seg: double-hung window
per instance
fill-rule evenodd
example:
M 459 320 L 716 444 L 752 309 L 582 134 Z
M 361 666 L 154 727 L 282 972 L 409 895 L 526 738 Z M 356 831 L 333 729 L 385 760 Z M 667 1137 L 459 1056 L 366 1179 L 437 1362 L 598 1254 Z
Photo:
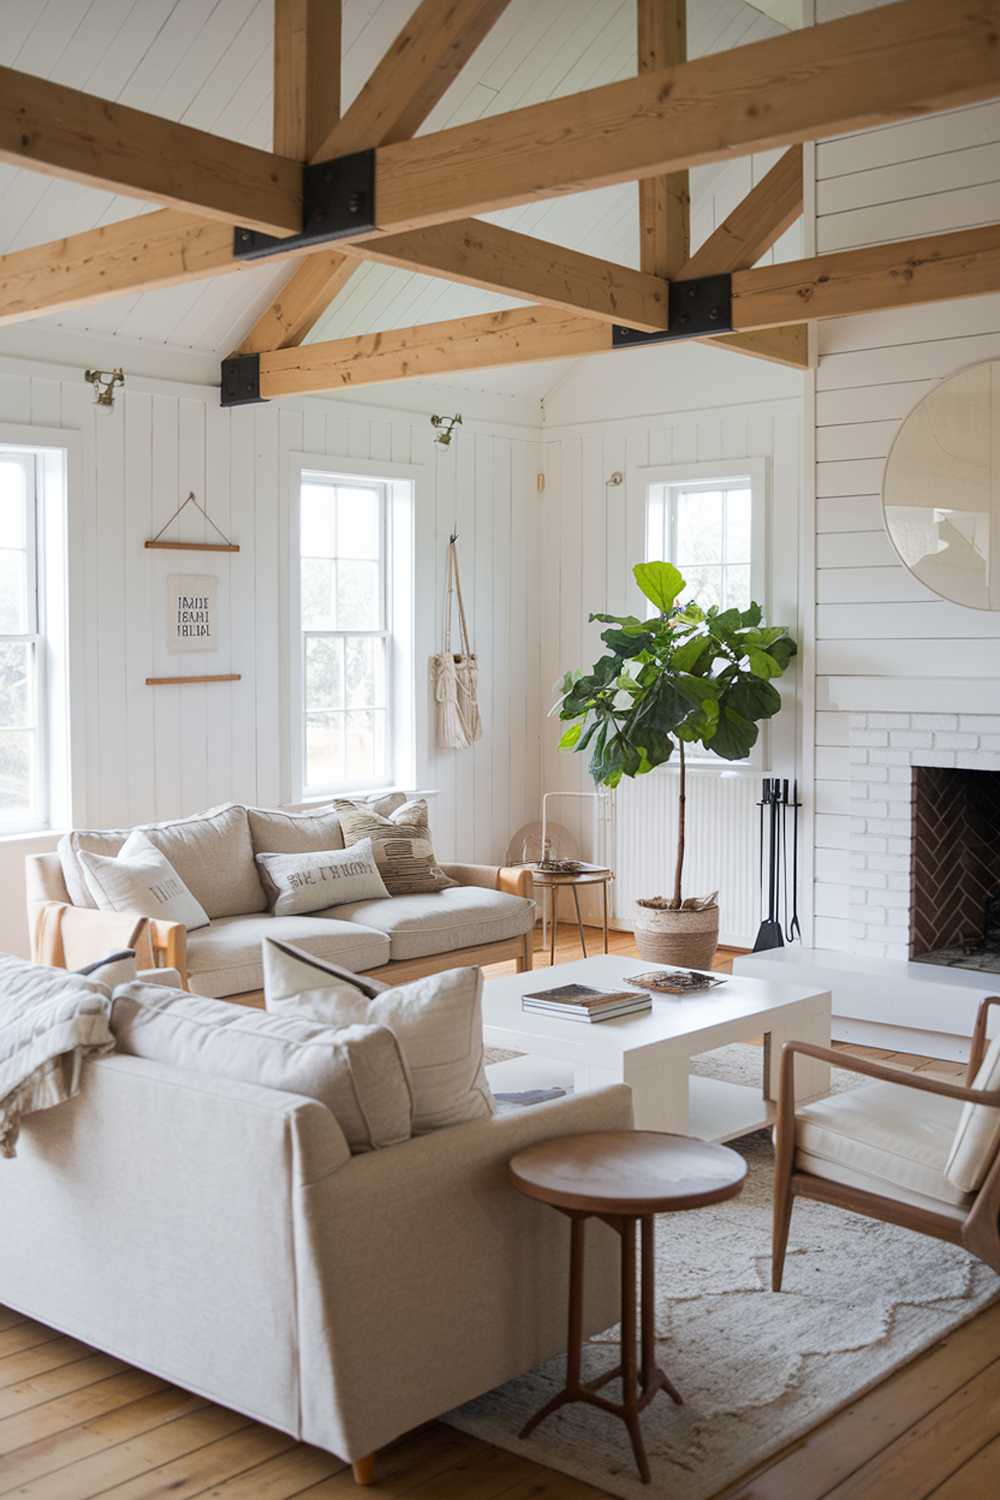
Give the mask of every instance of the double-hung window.
M 387 540 L 388 484 L 375 480 L 303 470 L 300 491 L 300 600 L 302 709 L 303 713 L 301 783 L 304 796 L 387 785 L 392 778 L 390 707 L 391 644 L 387 576 Z
M 0 448 L 0 833 L 43 827 L 47 820 L 47 750 L 45 732 L 45 648 L 39 580 L 39 534 L 35 454 Z
M 753 597 L 761 597 L 755 565 L 759 558 L 753 488 L 749 474 L 725 478 L 710 478 L 649 485 L 646 558 L 673 561 L 688 583 L 681 602 L 695 601 L 703 608 L 746 608 Z

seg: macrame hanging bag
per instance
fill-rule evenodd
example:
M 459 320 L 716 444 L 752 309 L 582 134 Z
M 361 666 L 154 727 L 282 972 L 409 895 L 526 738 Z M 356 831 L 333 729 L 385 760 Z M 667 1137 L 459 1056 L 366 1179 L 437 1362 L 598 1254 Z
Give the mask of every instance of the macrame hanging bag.
M 482 737 L 483 730 L 477 695 L 477 661 L 471 647 L 462 594 L 457 551 L 457 536 L 449 538 L 448 551 L 444 636 L 444 650 L 432 658 L 432 664 L 437 712 L 438 742 L 441 748 L 458 749 L 468 748 Z M 460 632 L 460 651 L 452 652 L 452 619 L 456 605 Z

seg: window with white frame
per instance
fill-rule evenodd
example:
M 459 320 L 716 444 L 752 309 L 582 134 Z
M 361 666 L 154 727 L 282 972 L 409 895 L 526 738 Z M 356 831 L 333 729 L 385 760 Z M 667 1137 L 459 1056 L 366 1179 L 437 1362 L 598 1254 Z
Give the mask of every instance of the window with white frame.
M 393 647 L 390 630 L 387 550 L 389 486 L 381 481 L 303 470 L 300 488 L 300 640 L 302 727 L 301 787 L 304 796 L 387 785 L 393 776 L 390 674 Z
M 38 488 L 35 454 L 0 448 L 0 833 L 44 827 L 48 817 L 45 666 L 46 662 L 39 539 Z
M 681 602 L 694 601 L 706 610 L 712 606 L 746 608 L 753 597 L 755 536 L 753 490 L 749 475 L 720 479 L 703 479 L 650 485 L 647 519 L 647 560 L 668 560 L 676 565 L 688 583 Z

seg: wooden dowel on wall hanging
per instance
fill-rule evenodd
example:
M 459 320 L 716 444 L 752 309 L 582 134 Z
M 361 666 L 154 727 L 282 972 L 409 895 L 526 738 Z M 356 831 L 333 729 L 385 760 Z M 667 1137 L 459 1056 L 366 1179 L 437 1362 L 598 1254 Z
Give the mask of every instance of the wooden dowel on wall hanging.
M 237 553 L 241 550 L 239 544 L 200 543 L 172 541 L 146 540 L 144 544 L 145 548 L 159 550 L 200 551 L 222 553 Z
M 216 675 L 179 676 L 167 677 L 148 677 L 145 680 L 147 686 L 218 683 L 223 682 L 235 682 L 241 680 L 241 674 L 220 674 Z

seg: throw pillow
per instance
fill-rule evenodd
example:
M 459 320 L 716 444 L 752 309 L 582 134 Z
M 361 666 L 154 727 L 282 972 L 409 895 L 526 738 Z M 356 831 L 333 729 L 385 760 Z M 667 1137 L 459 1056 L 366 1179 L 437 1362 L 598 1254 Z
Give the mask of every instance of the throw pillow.
M 177 1067 L 301 1095 L 322 1102 L 336 1118 L 353 1154 L 380 1149 L 408 1140 L 412 1132 L 412 1098 L 399 1047 L 391 1032 L 383 1026 L 351 1026 L 339 1030 L 290 1016 L 279 1016 L 227 1002 L 133 982 L 117 989 L 113 997 L 111 1028 L 121 1052 Z
M 134 949 L 122 949 L 73 972 L 97 981 L 113 991 L 117 986 L 135 980 L 137 973 L 136 953 Z
M 334 1027 L 364 1024 L 389 1027 L 397 1039 L 410 1077 L 414 1108 L 413 1134 L 421 1134 L 494 1113 L 494 1101 L 485 1072 L 481 994 L 482 974 L 478 967 L 459 968 L 390 989 L 336 968 L 287 943 L 266 937 L 262 942 L 266 1006 L 269 1013 L 302 1015 Z
M 81 849 L 77 853 L 91 894 L 99 909 L 136 913 L 162 920 L 182 922 L 189 931 L 208 925 L 209 918 L 168 860 L 142 831 L 137 830 L 129 835 L 117 856 L 97 855 Z
M 294 853 L 260 853 L 256 857 L 265 887 L 271 898 L 271 910 L 275 916 L 302 914 L 350 902 L 389 896 L 376 864 L 371 839 L 367 838 L 347 849 Z
M 350 846 L 367 837 L 372 839 L 377 863 L 389 894 L 393 896 L 437 892 L 457 884 L 440 868 L 430 841 L 427 804 L 421 798 L 406 803 L 388 816 L 382 816 L 363 803 L 338 799 L 335 804 L 346 845 Z

